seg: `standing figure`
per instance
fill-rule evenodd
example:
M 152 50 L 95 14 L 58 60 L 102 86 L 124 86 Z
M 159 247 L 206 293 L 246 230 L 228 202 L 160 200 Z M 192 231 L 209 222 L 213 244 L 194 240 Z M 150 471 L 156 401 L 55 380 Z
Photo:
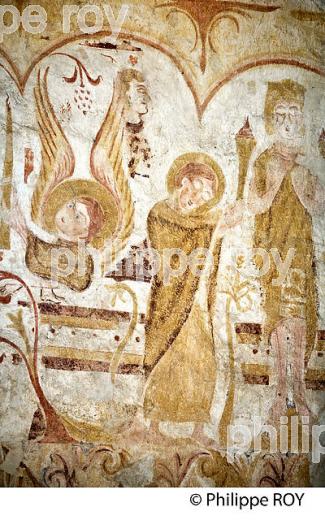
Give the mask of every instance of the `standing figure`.
M 313 349 L 317 330 L 317 306 L 316 279 L 312 223 L 312 214 L 324 208 L 324 190 L 315 176 L 306 167 L 299 165 L 299 156 L 303 154 L 304 120 L 303 116 L 305 93 L 304 87 L 290 79 L 281 82 L 269 83 L 265 105 L 265 120 L 267 133 L 272 135 L 274 144 L 260 155 L 254 165 L 254 172 L 249 193 L 249 206 L 255 217 L 254 247 L 266 250 L 272 259 L 270 269 L 261 278 L 265 314 L 264 333 L 266 340 L 270 342 L 275 357 L 278 381 L 276 397 L 270 412 L 270 420 L 277 423 L 280 417 L 287 415 L 288 407 L 295 408 L 299 415 L 310 415 L 305 396 L 305 369 Z M 280 255 L 282 262 L 292 254 L 291 263 L 283 283 L 279 283 L 275 261 L 276 255 Z
M 203 277 L 204 268 L 196 273 L 189 264 L 166 284 L 162 266 L 153 280 L 147 317 L 144 365 L 147 379 L 144 395 L 144 417 L 151 420 L 151 432 L 159 436 L 159 423 L 166 421 L 177 423 L 194 422 L 193 437 L 205 445 L 212 441 L 204 435 L 204 424 L 210 423 L 210 412 L 216 381 L 216 365 L 210 311 L 214 295 L 213 289 L 217 275 L 222 236 L 229 227 L 238 223 L 241 213 L 240 208 L 234 209 L 223 214 L 216 206 L 223 195 L 225 185 L 223 173 L 213 159 L 202 153 L 188 153 L 176 159 L 169 172 L 167 180 L 169 198 L 156 204 L 150 212 L 148 218 L 148 233 L 151 246 L 163 259 L 165 250 L 175 250 L 175 255 L 171 254 L 170 265 L 176 271 L 179 267 L 179 258 L 176 251 L 184 253 L 187 259 L 199 249 L 209 250 L 212 259 L 207 276 Z

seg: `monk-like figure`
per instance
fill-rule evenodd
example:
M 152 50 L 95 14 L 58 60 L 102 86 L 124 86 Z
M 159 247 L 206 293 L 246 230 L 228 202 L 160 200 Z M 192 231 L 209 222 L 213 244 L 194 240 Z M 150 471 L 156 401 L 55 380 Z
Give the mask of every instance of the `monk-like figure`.
M 279 285 L 276 281 L 278 276 L 274 260 L 267 274 L 261 278 L 265 314 L 264 333 L 272 348 L 275 356 L 278 381 L 276 397 L 270 412 L 271 421 L 278 422 L 280 417 L 287 415 L 288 407 L 295 408 L 299 415 L 310 415 L 305 398 L 305 369 L 314 346 L 317 329 L 317 306 L 316 279 L 312 224 L 312 215 L 324 209 L 324 189 L 309 169 L 299 164 L 299 159 L 303 153 L 304 121 L 303 115 L 305 94 L 305 88 L 291 79 L 279 82 L 269 83 L 265 105 L 265 120 L 267 133 L 273 137 L 273 145 L 261 154 L 254 164 L 254 175 L 250 186 L 249 206 L 255 218 L 254 246 L 268 251 L 277 250 L 283 262 L 289 253 L 293 255 L 290 267 L 284 282 Z
M 223 213 L 216 207 L 224 192 L 224 176 L 217 164 L 207 155 L 200 153 L 188 153 L 176 159 L 169 172 L 167 182 L 169 198 L 156 204 L 150 212 L 148 218 L 148 233 L 151 246 L 163 256 L 165 249 L 182 250 L 188 257 L 196 250 L 202 247 L 210 251 L 213 261 L 207 276 L 203 278 L 204 267 L 198 274 L 188 266 L 183 273 L 173 277 L 168 284 L 164 283 L 162 268 L 153 279 L 146 325 L 146 338 L 144 364 L 147 380 L 144 396 L 144 417 L 151 420 L 151 433 L 159 436 L 159 423 L 167 421 L 177 423 L 194 422 L 193 437 L 205 444 L 212 442 L 204 435 L 204 424 L 210 423 L 210 410 L 216 382 L 216 365 L 210 312 L 218 267 L 222 236 L 228 228 L 237 224 L 242 214 L 242 203 Z M 178 258 L 171 257 L 172 268 L 177 269 Z

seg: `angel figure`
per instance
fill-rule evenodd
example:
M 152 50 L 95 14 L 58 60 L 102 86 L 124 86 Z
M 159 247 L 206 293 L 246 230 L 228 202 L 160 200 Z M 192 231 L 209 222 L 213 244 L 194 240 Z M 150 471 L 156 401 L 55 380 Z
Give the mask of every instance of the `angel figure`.
M 127 103 L 123 101 L 123 92 L 114 90 L 113 98 L 102 126 L 98 133 L 91 155 L 90 164 L 92 179 L 73 179 L 75 163 L 72 149 L 56 116 L 48 95 L 47 80 L 49 68 L 47 68 L 42 80 L 39 72 L 34 93 L 37 118 L 42 149 L 42 164 L 31 204 L 31 217 L 35 225 L 48 233 L 51 239 L 47 241 L 41 239 L 29 229 L 24 220 L 16 228 L 26 241 L 26 265 L 32 273 L 49 280 L 55 280 L 75 291 L 83 291 L 90 285 L 94 271 L 94 260 L 87 246 L 97 249 L 102 255 L 108 244 L 115 255 L 123 248 L 132 231 L 134 210 L 129 187 L 123 171 L 122 162 L 122 151 L 123 137 L 122 116 Z M 85 246 L 80 256 L 80 242 Z
M 103 256 L 103 272 L 107 271 L 111 264 L 116 260 L 119 253 L 125 246 L 133 228 L 134 214 L 134 208 L 128 179 L 125 174 L 122 163 L 122 149 L 128 145 L 128 126 L 131 121 L 140 122 L 147 111 L 148 96 L 144 86 L 144 79 L 141 73 L 135 69 L 124 69 L 119 71 L 115 80 L 112 100 L 101 128 L 96 137 L 91 153 L 90 163 L 92 176 L 104 187 L 112 189 L 117 198 L 120 218 L 116 236 L 117 240 L 105 249 Z

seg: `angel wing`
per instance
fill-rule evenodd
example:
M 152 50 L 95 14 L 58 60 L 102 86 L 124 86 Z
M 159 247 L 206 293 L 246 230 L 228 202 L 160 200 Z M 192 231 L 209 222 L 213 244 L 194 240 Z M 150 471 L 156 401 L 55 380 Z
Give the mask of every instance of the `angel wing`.
M 48 94 L 47 80 L 49 68 L 48 66 L 42 80 L 40 72 L 38 70 L 37 84 L 34 90 L 34 94 L 37 120 L 42 149 L 41 153 L 42 159 L 41 169 L 34 192 L 31 205 L 31 212 L 32 220 L 37 224 L 41 226 L 42 222 L 42 216 L 44 203 L 48 195 L 58 183 L 72 176 L 74 171 L 75 163 L 73 152 L 71 147 L 56 116 Z
M 122 163 L 122 152 L 124 131 L 123 116 L 126 102 L 125 95 L 125 86 L 119 73 L 114 84 L 113 97 L 103 123 L 98 133 L 91 151 L 90 161 L 91 175 L 107 189 L 114 193 L 116 197 L 119 210 L 119 223 L 110 246 L 110 262 L 114 261 L 120 251 L 124 248 L 133 229 L 134 221 L 134 209 L 131 190 L 130 189 L 128 179 L 125 175 Z

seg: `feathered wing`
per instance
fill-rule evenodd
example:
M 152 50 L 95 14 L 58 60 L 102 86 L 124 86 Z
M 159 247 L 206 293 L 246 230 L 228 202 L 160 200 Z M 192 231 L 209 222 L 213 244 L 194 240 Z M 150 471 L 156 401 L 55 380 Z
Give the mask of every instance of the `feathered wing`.
M 47 80 L 49 70 L 49 66 L 45 72 L 43 80 L 38 70 L 37 83 L 34 89 L 34 94 L 37 120 L 42 151 L 41 152 L 42 161 L 40 173 L 37 182 L 32 199 L 31 208 L 31 216 L 33 221 L 41 227 L 42 221 L 43 206 L 49 194 L 57 184 L 72 176 L 74 171 L 75 163 L 73 152 L 71 147 L 56 116 L 48 95 Z
M 106 188 L 115 195 L 119 211 L 119 223 L 116 231 L 114 235 L 110 240 L 110 257 L 107 262 L 113 262 L 119 253 L 125 246 L 130 236 L 133 229 L 134 219 L 134 209 L 131 190 L 129 184 L 128 179 L 125 175 L 122 162 L 122 154 L 124 130 L 123 118 L 123 114 L 125 107 L 125 94 L 123 85 L 118 76 L 114 86 L 113 97 L 101 128 L 98 133 L 91 152 L 90 165 L 92 176 Z

